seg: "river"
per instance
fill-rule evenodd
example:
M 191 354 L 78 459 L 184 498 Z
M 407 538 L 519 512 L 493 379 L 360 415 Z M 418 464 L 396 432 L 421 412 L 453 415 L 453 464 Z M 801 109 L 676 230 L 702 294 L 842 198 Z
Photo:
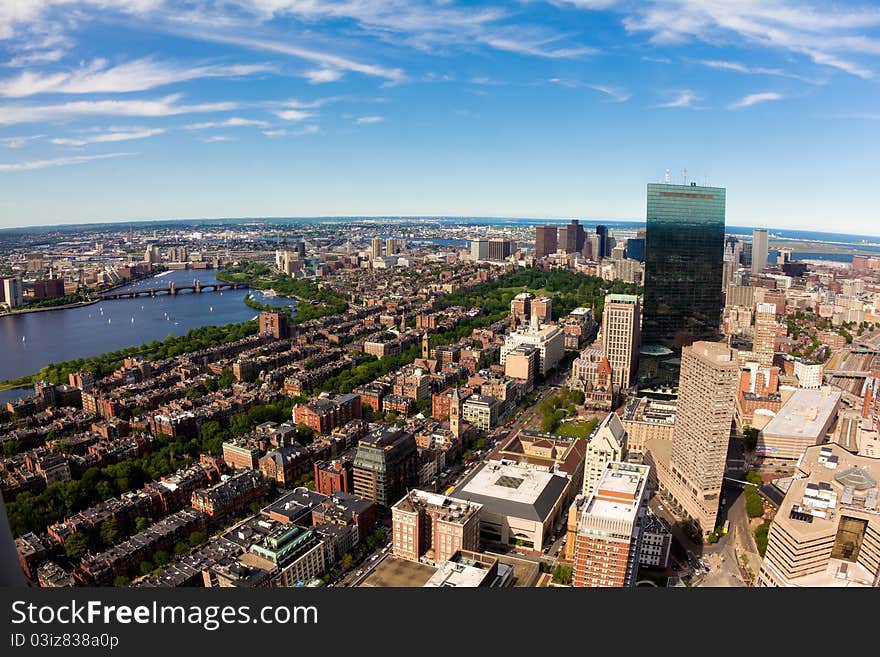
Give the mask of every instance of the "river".
M 250 290 L 241 289 L 197 294 L 185 292 L 173 297 L 166 294 L 154 297 L 144 296 L 133 299 L 110 300 L 81 307 L 0 317 L 0 380 L 8 380 L 35 373 L 49 363 L 86 357 L 184 334 L 193 328 L 246 321 L 259 313 L 245 305 L 243 298 Z M 195 278 L 204 283 L 216 282 L 215 272 L 211 270 L 177 270 L 130 284 L 118 290 L 167 287 L 171 280 L 178 286 L 192 285 Z M 261 292 L 254 292 L 257 301 L 274 305 L 287 305 L 296 302 L 283 298 L 264 297 Z M 29 394 L 31 389 L 0 391 L 0 403 Z

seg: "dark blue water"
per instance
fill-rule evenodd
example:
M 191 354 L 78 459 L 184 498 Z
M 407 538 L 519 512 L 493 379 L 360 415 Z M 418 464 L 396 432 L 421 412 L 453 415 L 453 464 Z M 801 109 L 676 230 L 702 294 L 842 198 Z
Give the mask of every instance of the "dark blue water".
M 181 293 L 174 297 L 168 295 L 106 301 L 84 307 L 0 317 L 0 380 L 12 379 L 35 373 L 46 364 L 99 354 L 183 334 L 196 327 L 246 321 L 259 312 L 246 306 L 242 299 L 250 290 L 240 289 L 198 294 Z M 191 285 L 195 277 L 204 283 L 216 282 L 213 270 L 197 271 L 175 271 L 166 275 L 142 280 L 121 289 L 136 288 L 140 289 L 166 287 L 171 280 L 177 285 Z M 290 301 L 282 298 L 266 298 L 256 291 L 256 300 L 281 306 Z M 0 399 L 9 398 L 10 390 L 0 394 Z

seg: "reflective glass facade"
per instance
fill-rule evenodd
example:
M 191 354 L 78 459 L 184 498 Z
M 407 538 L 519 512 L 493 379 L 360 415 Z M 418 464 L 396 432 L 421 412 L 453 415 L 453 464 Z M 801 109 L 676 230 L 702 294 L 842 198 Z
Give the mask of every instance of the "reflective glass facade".
M 662 345 L 677 352 L 696 340 L 714 340 L 718 338 L 723 302 L 722 295 L 723 253 L 725 232 L 725 189 L 692 185 L 648 184 L 647 192 L 646 264 L 642 340 L 644 345 Z

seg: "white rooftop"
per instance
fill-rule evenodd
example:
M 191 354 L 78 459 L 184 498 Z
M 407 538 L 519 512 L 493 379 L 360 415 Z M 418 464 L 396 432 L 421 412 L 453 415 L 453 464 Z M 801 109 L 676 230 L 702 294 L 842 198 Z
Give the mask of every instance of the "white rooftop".
M 465 485 L 462 491 L 468 493 L 505 499 L 514 502 L 532 505 L 543 492 L 555 475 L 549 472 L 524 468 L 518 465 L 492 462 L 486 465 Z
M 610 468 L 605 470 L 597 485 L 596 490 L 584 507 L 583 514 L 595 518 L 619 520 L 630 523 L 634 522 L 638 514 L 648 477 L 649 466 L 630 466 L 626 468 L 614 469 Z
M 792 396 L 779 410 L 774 418 L 764 427 L 763 432 L 768 435 L 794 436 L 818 439 L 821 435 L 828 422 L 829 417 L 835 412 L 843 393 L 824 387 L 820 389 L 797 389 Z

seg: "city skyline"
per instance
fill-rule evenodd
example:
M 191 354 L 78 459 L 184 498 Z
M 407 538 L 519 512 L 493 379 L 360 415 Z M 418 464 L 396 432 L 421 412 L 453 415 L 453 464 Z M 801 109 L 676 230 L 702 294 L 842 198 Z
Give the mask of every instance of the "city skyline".
M 278 216 L 472 216 L 644 220 L 644 183 L 661 181 L 669 168 L 672 182 L 694 181 L 728 188 L 728 224 L 818 230 L 833 224 L 853 233 L 874 234 L 870 174 L 876 167 L 877 120 L 875 71 L 880 11 L 863 2 L 836 9 L 790 3 L 770 8 L 748 3 L 666 0 L 636 6 L 612 1 L 501 3 L 362 2 L 358 3 L 205 3 L 197 9 L 166 0 L 56 3 L 48 0 L 0 8 L 0 185 L 4 189 L 0 227 L 110 221 Z M 848 201 L 839 204 L 837 191 L 845 186 Z

